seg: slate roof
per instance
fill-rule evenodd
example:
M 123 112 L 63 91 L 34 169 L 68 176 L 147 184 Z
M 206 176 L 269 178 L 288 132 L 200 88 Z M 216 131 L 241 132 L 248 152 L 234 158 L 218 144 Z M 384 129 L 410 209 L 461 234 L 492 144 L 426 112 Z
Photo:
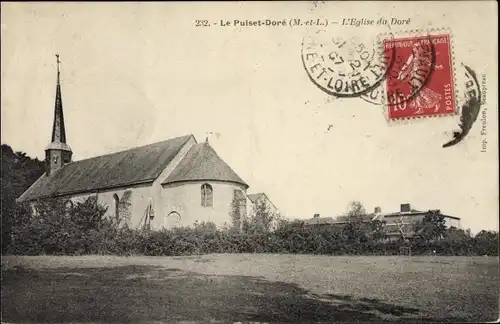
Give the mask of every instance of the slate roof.
M 391 221 L 397 218 L 398 222 L 401 217 L 406 217 L 421 216 L 426 214 L 430 211 L 420 211 L 413 209 L 411 211 L 407 212 L 378 213 L 372 213 L 366 214 L 363 221 L 365 222 L 379 220 L 383 220 L 386 218 Z M 306 225 L 333 224 L 349 223 L 346 221 L 338 221 L 334 218 L 330 217 L 315 217 L 317 218 L 312 218 L 305 221 Z M 442 214 L 441 214 L 439 210 L 431 210 L 436 211 L 445 217 L 451 219 L 460 220 L 460 218 L 458 217 Z
M 349 223 L 350 222 L 346 220 L 344 221 L 339 221 L 335 219 L 332 217 L 315 217 L 308 219 L 304 220 L 304 224 L 307 225 L 344 225 Z M 361 221 L 363 223 L 368 223 L 372 221 L 371 219 L 366 219 Z
M 151 182 L 156 179 L 182 148 L 192 135 L 188 135 L 123 151 L 73 162 L 65 165 L 57 171 L 49 176 L 43 174 L 18 200 L 19 202 L 49 197 L 95 191 L 101 189 Z
M 205 143 L 194 144 L 184 157 L 166 179 L 161 184 L 166 184 L 190 181 L 221 181 L 241 184 L 248 188 L 248 185 L 233 171 L 229 165 L 220 158 L 208 142 L 203 142 Z
M 257 193 L 255 194 L 248 194 L 247 196 L 253 204 L 254 203 L 258 200 L 258 199 L 264 195 L 264 193 Z
M 268 202 L 275 208 L 277 209 L 277 208 L 274 204 L 265 193 L 256 193 L 254 194 L 248 194 L 247 196 L 251 202 L 255 204 L 257 200 L 261 198 L 262 197 L 266 197 Z
M 413 210 L 409 212 L 403 212 L 383 213 L 379 215 L 383 217 L 383 218 L 404 217 L 408 217 L 419 216 L 427 214 L 430 211 L 419 211 Z M 442 214 L 439 210 L 435 210 L 446 218 L 454 219 L 456 220 L 460 220 L 460 218 L 458 217 Z
M 313 218 L 304 220 L 304 224 L 307 225 L 317 225 L 328 224 L 332 224 L 336 223 L 333 217 L 315 217 Z

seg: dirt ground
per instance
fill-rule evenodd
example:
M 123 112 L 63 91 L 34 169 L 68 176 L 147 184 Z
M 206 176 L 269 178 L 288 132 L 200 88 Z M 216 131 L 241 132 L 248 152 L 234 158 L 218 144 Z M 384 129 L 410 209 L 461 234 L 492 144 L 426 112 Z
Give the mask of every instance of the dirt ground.
M 40 256 L 36 257 L 2 256 L 2 321 L 10 323 L 90 323 L 135 323 L 197 321 L 227 322 L 248 321 L 271 322 L 394 321 L 490 321 L 498 319 L 499 307 L 498 293 L 499 257 L 406 257 L 358 256 L 354 257 L 264 254 L 218 254 L 186 257 L 115 257 L 103 256 L 57 257 Z

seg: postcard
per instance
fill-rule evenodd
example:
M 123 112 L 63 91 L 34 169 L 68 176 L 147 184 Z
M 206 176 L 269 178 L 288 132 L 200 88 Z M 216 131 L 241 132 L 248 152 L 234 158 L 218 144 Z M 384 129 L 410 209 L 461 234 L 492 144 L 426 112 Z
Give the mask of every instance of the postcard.
M 493 321 L 498 319 L 499 154 L 498 149 L 498 3 L 491 1 L 355 1 L 243 2 L 1 3 L 2 253 L 2 318 L 7 322 L 266 322 Z

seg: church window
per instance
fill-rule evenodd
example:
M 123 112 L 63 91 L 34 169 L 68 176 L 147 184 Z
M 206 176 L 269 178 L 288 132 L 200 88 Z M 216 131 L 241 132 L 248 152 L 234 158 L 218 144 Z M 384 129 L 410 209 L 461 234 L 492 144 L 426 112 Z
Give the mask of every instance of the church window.
M 181 223 L 181 219 L 182 219 L 180 215 L 177 211 L 171 211 L 168 215 L 164 217 L 164 228 L 172 228 L 179 227 Z
M 205 207 L 213 206 L 213 189 L 211 185 L 207 184 L 203 184 L 201 187 L 201 205 Z
M 117 194 L 114 194 L 113 197 L 114 207 L 113 205 L 114 213 L 115 218 L 118 218 L 119 216 L 119 198 Z

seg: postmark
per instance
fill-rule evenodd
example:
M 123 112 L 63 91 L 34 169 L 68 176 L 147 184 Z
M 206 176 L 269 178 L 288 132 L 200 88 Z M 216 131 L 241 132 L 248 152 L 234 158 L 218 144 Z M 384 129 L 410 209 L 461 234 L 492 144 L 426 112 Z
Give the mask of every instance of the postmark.
M 302 45 L 302 62 L 309 78 L 316 86 L 326 93 L 336 97 L 358 97 L 369 92 L 373 89 L 379 87 L 391 68 L 394 60 L 394 48 L 381 52 L 376 40 L 364 39 L 359 36 L 348 38 L 330 34 L 325 30 L 319 30 L 305 35 Z
M 394 64 L 389 69 L 385 83 L 384 95 L 388 113 L 389 120 L 442 115 L 456 114 L 456 105 L 454 75 L 449 34 L 435 34 L 437 35 L 413 36 L 383 40 L 384 51 L 391 51 L 395 48 L 396 56 Z
M 460 72 L 463 78 L 464 98 L 461 107 L 461 115 L 459 125 L 460 131 L 453 131 L 453 139 L 442 145 L 443 148 L 454 146 L 463 140 L 468 134 L 479 115 L 483 101 L 482 94 L 476 73 L 471 68 L 464 64 L 462 64 L 463 71 Z

